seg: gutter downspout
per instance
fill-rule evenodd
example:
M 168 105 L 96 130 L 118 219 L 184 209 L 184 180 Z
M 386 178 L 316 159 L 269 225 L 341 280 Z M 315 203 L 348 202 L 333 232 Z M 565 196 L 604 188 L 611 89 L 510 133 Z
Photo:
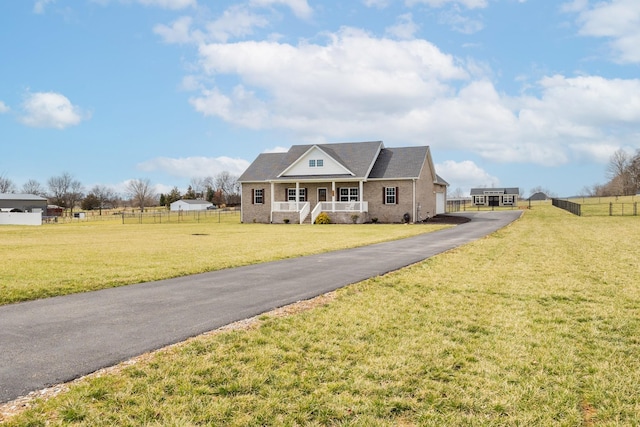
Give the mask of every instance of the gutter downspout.
M 419 218 L 417 218 L 417 209 L 416 204 L 417 206 L 416 196 L 417 198 L 416 191 L 416 179 L 412 179 L 413 199 L 412 201 L 413 205 L 413 223 L 416 223 L 417 219 L 419 220 Z

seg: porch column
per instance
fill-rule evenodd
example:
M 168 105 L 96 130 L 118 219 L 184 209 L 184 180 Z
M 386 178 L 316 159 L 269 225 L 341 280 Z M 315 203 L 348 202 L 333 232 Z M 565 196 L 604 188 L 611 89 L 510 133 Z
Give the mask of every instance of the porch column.
M 296 211 L 300 212 L 299 205 L 299 197 L 300 183 L 298 182 L 296 182 Z
M 363 211 L 363 181 L 361 181 L 363 180 L 359 181 L 359 197 L 360 201 L 359 206 L 360 204 L 359 210 L 361 214 Z
M 332 181 L 332 212 L 335 212 L 335 208 L 336 194 L 336 185 L 335 181 Z
M 275 193 L 274 188 L 275 186 L 273 180 L 270 184 L 270 201 L 271 199 L 270 208 L 270 223 L 273 223 L 273 208 L 275 201 Z

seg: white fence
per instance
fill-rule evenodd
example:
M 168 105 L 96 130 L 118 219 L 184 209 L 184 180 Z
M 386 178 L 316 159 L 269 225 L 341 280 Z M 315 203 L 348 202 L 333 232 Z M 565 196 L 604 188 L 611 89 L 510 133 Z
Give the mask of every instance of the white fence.
M 30 225 L 35 226 L 42 225 L 42 213 L 40 212 L 35 213 L 19 212 L 2 212 L 0 215 L 0 225 Z

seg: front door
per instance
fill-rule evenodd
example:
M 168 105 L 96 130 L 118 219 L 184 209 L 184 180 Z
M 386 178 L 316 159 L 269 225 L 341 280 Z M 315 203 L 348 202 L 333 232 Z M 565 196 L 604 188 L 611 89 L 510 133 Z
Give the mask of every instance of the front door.
M 318 191 L 318 202 L 326 202 L 327 200 L 327 189 L 325 188 L 319 188 Z
M 488 196 L 489 206 L 494 207 L 500 206 L 500 196 Z

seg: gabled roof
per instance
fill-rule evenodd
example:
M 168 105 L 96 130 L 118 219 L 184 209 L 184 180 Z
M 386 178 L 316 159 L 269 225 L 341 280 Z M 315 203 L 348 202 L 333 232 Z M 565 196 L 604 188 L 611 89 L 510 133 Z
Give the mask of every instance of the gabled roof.
M 483 195 L 487 192 L 499 192 L 503 194 L 512 195 L 519 195 L 519 187 L 513 187 L 511 188 L 473 188 L 469 191 L 471 196 L 478 195 Z
M 181 199 L 172 203 L 181 202 L 188 204 L 195 205 L 199 205 L 204 204 L 211 205 L 212 203 L 205 200 L 189 199 Z
M 46 201 L 47 199 L 43 197 L 36 195 L 31 194 L 9 193 L 0 193 L 0 200 L 12 200 L 35 201 Z
M 261 153 L 237 181 L 242 182 L 255 182 L 264 181 L 318 178 L 327 179 L 352 178 L 359 179 L 401 179 L 418 178 L 427 161 L 432 169 L 432 165 L 428 146 L 393 148 L 385 148 L 381 141 L 361 142 L 307 145 L 294 145 L 285 153 Z M 343 175 L 319 175 L 307 176 L 283 175 L 293 165 L 314 147 L 317 147 L 345 168 L 345 172 L 351 172 Z M 433 172 L 433 181 L 439 183 L 448 184 Z

